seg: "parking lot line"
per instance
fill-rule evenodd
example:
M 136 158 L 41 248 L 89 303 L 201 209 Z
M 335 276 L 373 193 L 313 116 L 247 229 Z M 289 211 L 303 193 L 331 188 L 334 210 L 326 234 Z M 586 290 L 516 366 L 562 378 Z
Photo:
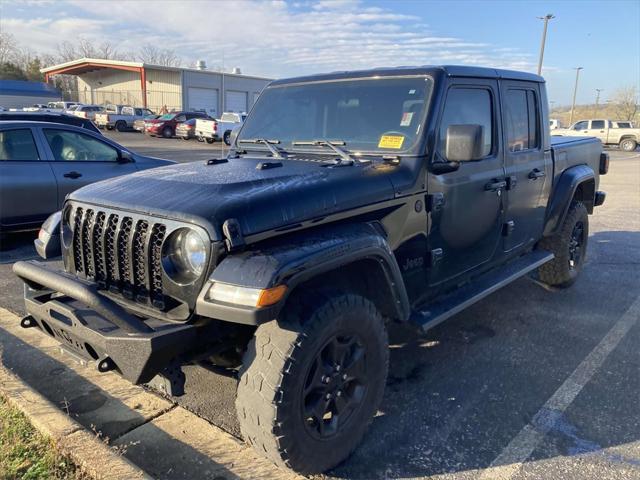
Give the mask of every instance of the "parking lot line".
M 507 446 L 485 471 L 479 476 L 480 480 L 509 480 L 516 474 L 522 465 L 538 446 L 545 436 L 555 425 L 562 415 L 610 354 L 640 318 L 640 298 L 639 296 L 629 308 L 613 326 L 606 335 L 540 409 L 532 419 L 510 442 Z

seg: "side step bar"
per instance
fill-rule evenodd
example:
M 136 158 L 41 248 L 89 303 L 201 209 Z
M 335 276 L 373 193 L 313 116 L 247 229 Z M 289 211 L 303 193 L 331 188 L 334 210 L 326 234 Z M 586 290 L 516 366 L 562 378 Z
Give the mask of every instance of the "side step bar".
M 427 304 L 423 308 L 419 308 L 412 313 L 410 320 L 419 326 L 425 331 L 430 329 L 494 292 L 541 266 L 554 258 L 553 253 L 543 250 L 535 250 L 528 254 L 507 264 L 503 267 L 485 274 L 473 280 L 469 283 L 455 290 L 443 298 Z

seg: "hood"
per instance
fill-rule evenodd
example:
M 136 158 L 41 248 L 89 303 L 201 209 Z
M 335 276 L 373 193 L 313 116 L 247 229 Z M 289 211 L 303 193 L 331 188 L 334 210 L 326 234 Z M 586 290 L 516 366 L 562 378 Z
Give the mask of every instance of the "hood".
M 225 220 L 233 218 L 239 222 L 244 236 L 294 225 L 307 220 L 319 219 L 330 214 L 392 199 L 393 189 L 388 170 L 371 164 L 350 166 L 328 167 L 316 161 L 283 160 L 280 167 L 261 169 L 255 167 L 272 159 L 264 158 L 248 158 L 244 157 L 223 163 L 208 165 L 202 162 L 187 163 L 152 169 L 91 184 L 70 194 L 71 200 L 196 223 L 208 229 L 214 240 L 222 239 L 221 227 Z

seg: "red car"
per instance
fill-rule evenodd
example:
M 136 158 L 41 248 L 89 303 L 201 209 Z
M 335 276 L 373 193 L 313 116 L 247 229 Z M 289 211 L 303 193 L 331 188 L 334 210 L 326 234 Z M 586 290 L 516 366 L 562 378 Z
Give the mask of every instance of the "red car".
M 165 138 L 170 138 L 174 136 L 177 125 L 178 125 L 191 119 L 204 118 L 210 118 L 205 112 L 191 112 L 181 111 L 179 112 L 174 112 L 163 115 L 156 119 L 145 120 L 145 132 L 152 136 L 161 136 Z

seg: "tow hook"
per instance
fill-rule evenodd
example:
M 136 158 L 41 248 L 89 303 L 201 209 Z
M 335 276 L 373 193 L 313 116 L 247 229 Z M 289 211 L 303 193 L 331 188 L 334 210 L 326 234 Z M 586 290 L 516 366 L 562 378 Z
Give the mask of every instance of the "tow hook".
M 97 368 L 99 372 L 104 373 L 111 371 L 117 368 L 115 363 L 109 356 L 98 362 Z
M 30 315 L 26 315 L 21 319 L 20 323 L 21 327 L 26 329 L 27 328 L 35 327 L 37 326 L 37 322 L 35 321 L 34 317 Z

